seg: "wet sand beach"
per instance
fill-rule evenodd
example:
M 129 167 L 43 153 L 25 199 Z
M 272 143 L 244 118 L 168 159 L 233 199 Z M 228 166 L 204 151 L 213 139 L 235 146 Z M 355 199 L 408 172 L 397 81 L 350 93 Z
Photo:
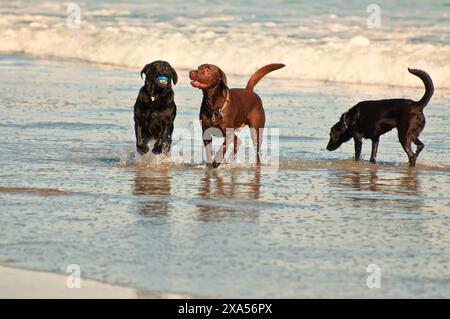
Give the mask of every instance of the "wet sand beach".
M 325 151 L 329 129 L 339 118 L 340 114 L 362 99 L 393 97 L 421 98 L 423 87 L 400 87 L 297 81 L 267 77 L 257 87 L 266 109 L 268 131 L 279 132 L 279 165 L 256 167 L 251 162 L 229 163 L 216 170 L 206 168 L 201 160 L 202 142 L 195 133 L 201 92 L 190 87 L 186 70 L 179 70 L 180 81 L 175 90 L 178 113 L 175 124 L 174 150 L 191 147 L 195 156 L 186 158 L 177 153 L 168 158 L 149 156 L 140 158 L 135 155 L 132 106 L 142 82 L 137 71 L 126 68 L 20 55 L 1 55 L 0 60 L 0 90 L 2 114 L 0 118 L 0 261 L 12 260 L 9 266 L 63 274 L 69 264 L 79 264 L 84 278 L 143 291 L 171 293 L 192 296 L 221 297 L 280 298 L 325 297 L 376 298 L 388 297 L 449 298 L 450 170 L 448 130 L 450 91 L 438 90 L 426 110 L 427 125 L 422 135 L 426 147 L 414 169 L 409 167 L 394 130 L 381 138 L 377 166 L 369 163 L 370 143 L 363 143 L 363 162 L 353 162 L 353 145 L 349 142 L 336 152 Z M 382 276 L 380 289 L 369 289 L 366 284 L 369 264 L 379 265 Z M 248 77 L 229 74 L 230 87 L 244 86 Z M 272 149 L 268 146 L 265 161 L 271 159 Z M 253 154 L 248 144 L 241 152 Z

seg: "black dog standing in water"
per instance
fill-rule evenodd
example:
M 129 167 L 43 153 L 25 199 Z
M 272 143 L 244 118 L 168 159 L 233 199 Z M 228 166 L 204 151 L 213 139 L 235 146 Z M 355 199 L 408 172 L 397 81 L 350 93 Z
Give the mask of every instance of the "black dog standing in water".
M 419 77 L 424 83 L 426 91 L 421 100 L 415 101 L 408 99 L 389 99 L 374 101 L 366 101 L 360 102 L 342 115 L 339 122 L 334 125 L 331 129 L 329 142 L 326 150 L 333 151 L 340 147 L 343 143 L 348 141 L 353 137 L 355 145 L 355 161 L 360 159 L 362 144 L 362 138 L 372 139 L 372 149 L 370 162 L 375 163 L 379 140 L 380 136 L 397 127 L 399 140 L 409 159 L 409 163 L 411 167 L 415 166 L 418 155 L 423 150 L 424 145 L 418 138 L 425 125 L 425 119 L 423 110 L 430 100 L 434 92 L 433 82 L 428 74 L 421 70 L 408 68 L 409 72 Z M 417 146 L 417 150 L 415 154 L 411 148 L 411 141 Z
M 172 134 L 174 127 L 173 123 L 176 116 L 176 106 L 174 100 L 174 93 L 172 89 L 171 80 L 175 86 L 178 79 L 176 72 L 167 61 L 156 61 L 146 65 L 142 70 L 141 75 L 145 74 L 145 84 L 140 90 L 134 108 L 134 115 L 136 142 L 137 150 L 142 154 L 149 152 L 148 142 L 152 139 L 156 140 L 152 150 L 154 154 L 168 153 L 170 151 Z

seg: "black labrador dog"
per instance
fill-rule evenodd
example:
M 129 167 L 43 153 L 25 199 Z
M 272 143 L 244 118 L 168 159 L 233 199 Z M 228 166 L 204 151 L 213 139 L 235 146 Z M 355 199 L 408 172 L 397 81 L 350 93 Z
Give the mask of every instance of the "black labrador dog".
M 179 78 L 176 72 L 167 61 L 154 61 L 143 68 L 141 72 L 141 78 L 145 73 L 145 84 L 140 90 L 134 106 L 134 113 L 136 144 L 139 153 L 144 154 L 149 151 L 148 143 L 151 139 L 156 140 L 152 150 L 154 154 L 168 153 L 170 151 L 172 134 L 174 127 L 174 122 L 176 115 L 176 106 L 174 100 L 174 93 L 172 89 L 171 80 L 175 86 Z
M 419 153 L 423 150 L 424 145 L 418 138 L 425 125 L 425 119 L 423 110 L 430 100 L 434 92 L 433 82 L 428 74 L 421 70 L 408 68 L 408 71 L 421 79 L 425 86 L 425 94 L 419 101 L 415 101 L 408 99 L 388 99 L 373 101 L 364 101 L 357 104 L 346 112 L 342 114 L 340 120 L 331 129 L 329 142 L 327 146 L 327 151 L 333 151 L 337 149 L 344 143 L 353 138 L 355 146 L 355 161 L 360 159 L 363 138 L 372 140 L 372 148 L 370 162 L 376 163 L 376 157 L 378 146 L 380 136 L 397 127 L 399 141 L 408 156 L 410 166 L 414 168 Z M 418 146 L 415 154 L 411 148 L 411 142 Z

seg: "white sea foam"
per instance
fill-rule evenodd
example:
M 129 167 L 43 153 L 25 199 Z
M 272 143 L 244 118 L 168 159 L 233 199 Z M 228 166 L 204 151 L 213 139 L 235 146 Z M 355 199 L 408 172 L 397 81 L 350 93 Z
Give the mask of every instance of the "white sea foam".
M 0 53 L 22 53 L 32 55 L 79 59 L 84 61 L 117 65 L 139 69 L 151 60 L 162 59 L 170 61 L 176 68 L 191 69 L 202 63 L 215 63 L 230 74 L 249 75 L 262 65 L 275 62 L 283 62 L 288 66 L 281 72 L 276 72 L 270 76 L 303 80 L 313 80 L 422 87 L 422 82 L 407 72 L 407 67 L 422 68 L 429 72 L 438 88 L 450 88 L 450 43 L 411 41 L 430 33 L 441 34 L 444 27 L 430 26 L 427 31 L 416 30 L 410 34 L 405 30 L 377 32 L 364 27 L 364 18 L 352 16 L 344 18 L 333 15 L 308 17 L 300 21 L 288 20 L 245 22 L 244 17 L 219 14 L 212 16 L 205 14 L 199 18 L 192 14 L 180 15 L 175 12 L 167 18 L 145 14 L 137 18 L 129 7 L 83 9 L 81 29 L 71 29 L 66 26 L 65 6 L 49 1 L 33 5 L 20 14 L 10 8 L 0 10 Z

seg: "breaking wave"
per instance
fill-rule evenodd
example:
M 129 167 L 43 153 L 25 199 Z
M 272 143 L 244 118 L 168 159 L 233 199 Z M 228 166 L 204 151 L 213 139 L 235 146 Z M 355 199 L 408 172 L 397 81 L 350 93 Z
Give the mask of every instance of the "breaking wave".
M 229 74 L 248 75 L 264 64 L 275 62 L 285 63 L 288 67 L 270 76 L 281 78 L 372 84 L 422 87 L 422 82 L 407 72 L 407 67 L 422 68 L 429 72 L 438 88 L 450 88 L 450 40 L 448 36 L 448 23 L 432 25 L 428 28 L 402 29 L 409 25 L 394 25 L 387 31 L 371 30 L 366 27 L 364 12 L 362 16 L 308 15 L 298 19 L 281 9 L 280 13 L 266 16 L 258 15 L 253 19 L 246 18 L 244 13 L 228 12 L 225 7 L 212 13 L 192 10 L 180 13 L 180 4 L 174 0 L 173 9 L 167 9 L 157 16 L 150 14 L 148 8 L 124 6 L 81 8 L 80 28 L 68 28 L 67 4 L 49 1 L 35 3 L 24 8 L 22 2 L 13 1 L 0 10 L 0 53 L 19 53 L 38 56 L 49 56 L 82 60 L 93 63 L 109 64 L 139 69 L 145 64 L 156 59 L 167 60 L 178 69 L 191 69 L 202 63 L 213 63 L 219 65 Z

